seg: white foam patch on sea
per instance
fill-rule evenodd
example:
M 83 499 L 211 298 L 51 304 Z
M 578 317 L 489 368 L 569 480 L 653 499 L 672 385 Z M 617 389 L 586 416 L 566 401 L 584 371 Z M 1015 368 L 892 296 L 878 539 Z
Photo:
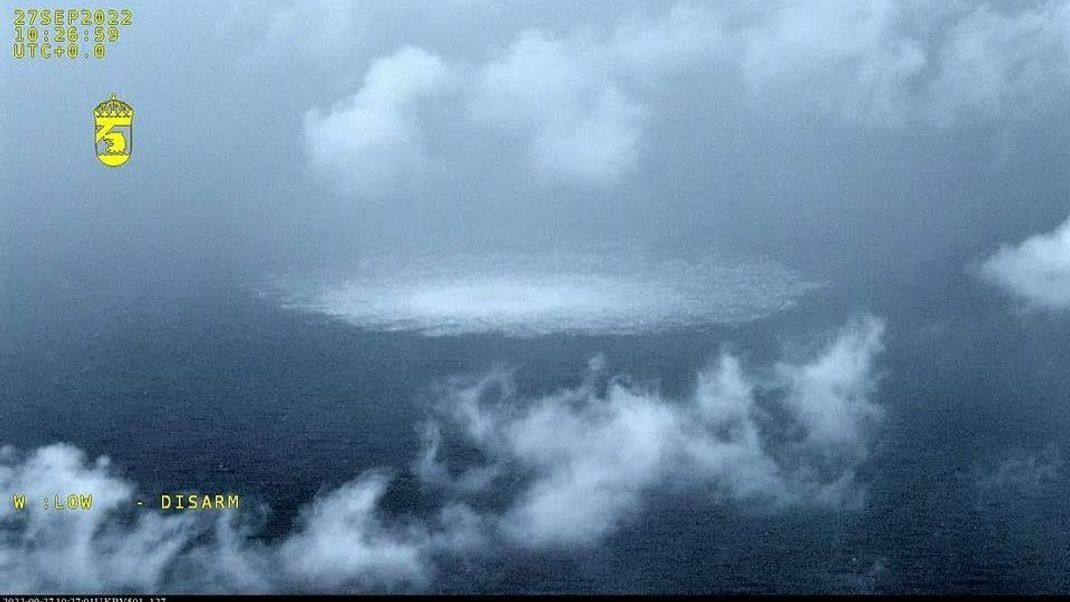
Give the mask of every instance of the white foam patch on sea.
M 792 270 L 769 260 L 750 257 L 709 256 L 700 260 L 658 259 L 630 252 L 596 253 L 510 254 L 366 258 L 344 273 L 279 277 L 269 288 L 285 307 L 324 314 L 373 331 L 415 331 L 430 337 L 493 333 L 519 337 L 564 333 L 584 335 L 626 335 L 749 321 L 791 308 L 802 295 L 820 286 Z

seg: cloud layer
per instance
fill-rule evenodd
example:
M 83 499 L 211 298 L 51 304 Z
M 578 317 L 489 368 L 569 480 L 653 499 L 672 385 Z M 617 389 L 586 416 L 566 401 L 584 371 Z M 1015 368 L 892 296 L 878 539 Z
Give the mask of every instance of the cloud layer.
M 427 428 L 427 445 L 414 466 L 423 486 L 443 492 L 441 508 L 422 518 L 385 515 L 380 505 L 391 477 L 372 471 L 307 503 L 289 534 L 273 542 L 258 537 L 249 515 L 164 514 L 134 507 L 137 491 L 104 457 L 91 462 L 75 447 L 57 443 L 22 455 L 7 447 L 0 454 L 0 490 L 26 494 L 31 508 L 0 514 L 0 581 L 12 592 L 109 591 L 390 591 L 428 588 L 432 584 L 442 557 L 473 557 L 488 547 L 573 549 L 596 544 L 624 524 L 641 520 L 648 499 L 684 488 L 709 491 L 712 500 L 742 500 L 780 510 L 803 504 L 835 509 L 858 504 L 860 493 L 853 469 L 864 460 L 882 412 L 871 397 L 877 379 L 873 364 L 884 328 L 879 320 L 865 317 L 844 327 L 826 348 L 808 361 L 781 363 L 764 378 L 749 375 L 738 358 L 725 354 L 699 375 L 693 392 L 684 400 L 666 399 L 654 387 L 632 384 L 624 377 L 610 377 L 601 358 L 592 359 L 583 385 L 543 397 L 517 397 L 508 371 L 496 370 L 480 378 L 457 378 L 439 386 Z M 57 492 L 93 492 L 93 511 L 44 511 L 37 506 L 42 498 Z M 479 459 L 465 461 L 443 450 L 459 444 L 476 450 Z M 480 503 L 480 496 L 490 492 L 507 502 L 496 510 Z
M 987 281 L 1003 288 L 1032 307 L 1041 309 L 1056 310 L 1070 309 L 1070 219 L 1050 233 L 1034 235 L 1017 246 L 1005 246 L 982 264 L 981 274 Z
M 410 48 L 374 62 L 353 108 L 341 110 L 336 117 L 305 120 L 311 144 L 310 161 L 334 176 L 365 164 L 380 165 L 379 150 L 386 150 L 385 172 L 376 185 L 344 187 L 365 197 L 386 192 L 388 183 L 411 187 L 403 176 L 416 174 L 423 157 L 420 128 L 408 112 L 374 100 L 376 81 L 412 81 L 414 96 L 435 97 L 463 137 L 508 138 L 524 149 L 520 156 L 532 181 L 605 188 L 636 172 L 648 146 L 648 131 L 682 104 L 659 92 L 669 86 L 680 87 L 681 97 L 707 103 L 712 113 L 765 118 L 799 114 L 867 128 L 898 128 L 909 125 L 940 128 L 1027 116 L 1065 97 L 1070 85 L 1070 2 L 1038 2 L 1007 11 L 969 2 L 938 7 L 909 0 L 871 0 L 861 3 L 824 0 L 813 3 L 778 2 L 755 7 L 732 4 L 713 7 L 679 3 L 663 11 L 625 14 L 608 23 L 591 23 L 560 31 L 544 28 L 523 28 L 503 47 L 491 45 L 477 58 L 455 56 Z M 459 140 L 441 142 L 445 161 L 462 162 L 473 147 Z M 459 95 L 445 97 L 440 74 L 447 64 L 458 76 Z

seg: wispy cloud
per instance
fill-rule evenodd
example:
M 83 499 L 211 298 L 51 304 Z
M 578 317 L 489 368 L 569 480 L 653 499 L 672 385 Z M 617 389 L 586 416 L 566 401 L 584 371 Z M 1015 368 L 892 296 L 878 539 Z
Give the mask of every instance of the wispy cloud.
M 1023 116 L 1058 99 L 1058 91 L 1070 90 L 1070 42 L 1065 33 L 1070 27 L 1070 4 L 1060 1 L 1039 3 L 1016 10 L 998 11 L 986 3 L 963 3 L 940 6 L 900 0 L 874 0 L 863 2 L 782 3 L 744 32 L 745 45 L 741 60 L 748 88 L 761 107 L 778 112 L 816 111 L 862 125 L 893 127 L 917 123 L 949 128 L 963 123 Z
M 380 505 L 391 477 L 373 470 L 307 503 L 289 533 L 276 540 L 264 540 L 242 515 L 170 514 L 134 509 L 139 490 L 104 458 L 91 461 L 72 445 L 50 445 L 23 455 L 8 447 L 0 451 L 0 490 L 25 493 L 31 505 L 55 491 L 94 493 L 92 512 L 46 512 L 37 508 L 0 514 L 0 580 L 9 591 L 398 591 L 431 587 L 442 557 L 476 557 L 491 546 L 574 548 L 594 545 L 626 523 L 641 520 L 647 500 L 666 486 L 709 489 L 713 498 L 766 503 L 772 511 L 808 503 L 833 510 L 858 503 L 861 491 L 852 471 L 864 458 L 881 413 L 870 397 L 876 380 L 871 362 L 880 349 L 881 321 L 869 317 L 847 325 L 826 348 L 804 362 L 784 362 L 765 379 L 750 375 L 735 356 L 723 355 L 699 376 L 694 391 L 683 400 L 667 399 L 654 388 L 611 376 L 602 358 L 593 359 L 582 386 L 531 399 L 517 397 L 508 371 L 496 370 L 480 378 L 457 378 L 439 387 L 426 445 L 415 469 L 425 486 L 445 492 L 439 509 L 420 517 L 389 516 Z M 483 460 L 467 463 L 442 452 L 443 443 L 475 446 Z M 507 501 L 497 510 L 479 505 L 475 498 L 488 490 Z
M 378 504 L 388 480 L 380 474 L 368 474 L 309 503 L 293 532 L 277 544 L 264 543 L 228 513 L 214 519 L 188 512 L 168 515 L 148 510 L 135 510 L 135 485 L 124 479 L 105 457 L 90 462 L 78 448 L 58 443 L 35 450 L 24 457 L 5 447 L 0 468 L 0 489 L 27 495 L 28 508 L 22 511 L 5 511 L 0 519 L 0 581 L 7 591 L 33 592 L 108 591 L 280 591 L 318 588 L 387 590 L 424 583 L 429 569 L 425 555 L 440 535 L 428 527 L 387 527 L 379 518 Z M 93 495 L 91 511 L 43 511 L 41 500 L 57 492 L 78 492 Z
M 655 389 L 608 377 L 600 359 L 593 360 L 583 386 L 537 399 L 517 399 L 507 371 L 497 371 L 472 384 L 452 383 L 438 402 L 443 432 L 454 432 L 483 452 L 484 462 L 468 466 L 436 466 L 434 446 L 420 465 L 434 468 L 434 475 L 455 474 L 466 486 L 491 487 L 496 476 L 512 472 L 533 475 L 511 507 L 501 516 L 499 525 L 508 540 L 523 546 L 591 544 L 640 514 L 648 493 L 666 486 L 708 488 L 724 496 L 788 505 L 808 503 L 837 506 L 857 502 L 852 469 L 867 456 L 868 443 L 882 413 L 870 398 L 875 382 L 872 359 L 879 350 L 883 324 L 871 317 L 848 325 L 828 348 L 807 363 L 780 364 L 778 377 L 767 381 L 745 374 L 738 359 L 726 354 L 700 375 L 694 392 L 685 400 L 667 400 Z

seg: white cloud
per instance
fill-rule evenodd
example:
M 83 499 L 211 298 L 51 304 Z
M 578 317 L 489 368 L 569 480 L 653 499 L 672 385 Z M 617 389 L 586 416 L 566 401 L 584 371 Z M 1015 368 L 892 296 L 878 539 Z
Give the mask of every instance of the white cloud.
M 426 151 L 419 110 L 422 101 L 450 87 L 452 79 L 450 69 L 441 59 L 418 48 L 405 48 L 390 56 L 375 60 L 364 79 L 363 86 L 354 96 L 326 111 L 314 109 L 305 114 L 304 125 L 307 151 L 311 168 L 344 191 L 366 198 L 418 190 L 433 162 Z
M 598 93 L 591 105 L 570 116 L 563 114 L 543 125 L 533 137 L 531 161 L 538 172 L 564 179 L 596 184 L 612 184 L 624 173 L 634 168 L 637 162 L 639 141 L 645 110 L 615 88 L 608 87 Z
M 878 321 L 868 320 L 850 336 L 841 336 L 816 361 L 803 365 L 779 364 L 778 369 L 790 390 L 785 401 L 806 428 L 808 441 L 818 446 L 834 446 L 851 452 L 865 439 L 863 430 L 880 418 L 882 411 L 870 400 L 872 390 L 875 386 L 873 359 L 879 349 L 883 328 Z
M 650 128 L 678 102 L 686 101 L 716 73 L 715 87 L 741 90 L 742 109 L 721 98 L 715 111 L 796 118 L 802 113 L 869 127 L 894 128 L 920 124 L 942 128 L 1028 116 L 1065 98 L 1070 87 L 1070 1 L 1056 0 L 1001 12 L 987 5 L 951 4 L 937 7 L 912 0 L 821 1 L 805 3 L 783 2 L 756 7 L 676 5 L 660 15 L 625 14 L 608 23 L 582 23 L 563 33 L 545 28 L 520 30 L 509 45 L 476 59 L 442 59 L 411 48 L 377 61 L 354 99 L 326 114 L 313 110 L 305 119 L 312 166 L 350 193 L 366 196 L 418 189 L 430 166 L 417 109 L 420 99 L 434 98 L 461 133 L 472 126 L 520 141 L 523 160 L 537 182 L 609 187 L 640 167 Z M 322 40 L 351 39 L 340 32 L 351 15 L 330 21 Z M 471 147 L 456 140 L 443 145 L 458 156 Z M 286 32 L 285 24 L 298 19 L 288 16 L 275 19 L 274 31 Z M 446 82 L 459 82 L 456 99 L 441 94 L 452 87 Z M 668 84 L 683 86 L 679 94 L 661 94 Z
M 764 499 L 779 504 L 812 503 L 836 505 L 858 501 L 852 471 L 866 456 L 870 432 L 882 413 L 869 397 L 875 384 L 871 360 L 879 350 L 883 325 L 876 319 L 864 319 L 845 328 L 828 348 L 808 363 L 779 365 L 781 377 L 766 383 L 744 374 L 737 359 L 727 355 L 700 376 L 695 390 L 687 400 L 664 399 L 657 390 L 610 378 L 602 391 L 603 367 L 596 359 L 583 386 L 533 400 L 516 399 L 508 372 L 497 371 L 473 384 L 454 384 L 438 402 L 445 426 L 461 432 L 467 442 L 482 450 L 486 463 L 462 467 L 436 466 L 435 473 L 458 472 L 465 479 L 475 471 L 491 477 L 481 482 L 490 487 L 494 476 L 508 470 L 533 476 L 498 524 L 508 540 L 523 546 L 592 544 L 641 512 L 647 494 L 664 486 L 704 487 L 733 498 Z M 773 399 L 782 412 L 772 412 L 759 399 Z M 791 424 L 776 424 L 773 415 L 784 415 Z
M 859 2 L 821 0 L 806 3 L 786 2 L 746 8 L 730 5 L 696 7 L 682 3 L 660 18 L 623 17 L 604 39 L 580 27 L 567 37 L 529 30 L 504 55 L 484 65 L 474 106 L 495 125 L 517 125 L 499 117 L 503 112 L 532 130 L 535 142 L 558 131 L 575 131 L 586 119 L 596 120 L 598 100 L 610 92 L 619 94 L 635 107 L 633 120 L 619 119 L 614 125 L 617 153 L 607 153 L 606 171 L 591 171 L 591 182 L 613 182 L 634 166 L 644 129 L 665 106 L 653 106 L 643 93 L 667 75 L 685 73 L 703 79 L 713 63 L 736 66 L 748 101 L 758 112 L 789 115 L 812 111 L 863 126 L 894 127 L 920 123 L 948 128 L 969 121 L 1023 117 L 1065 97 L 1070 85 L 1070 1 L 1054 0 L 1014 10 L 998 11 L 986 4 L 950 4 L 942 7 L 910 0 L 870 0 Z M 728 69 L 720 73 L 722 87 L 738 84 Z M 541 147 L 531 149 L 536 167 Z
M 697 7 L 688 3 L 677 3 L 663 17 L 651 17 L 632 14 L 622 16 L 607 40 L 608 61 L 621 76 L 633 82 L 647 85 L 667 75 L 681 75 L 692 69 L 710 66 L 709 59 L 728 52 L 723 15 L 710 10 L 704 4 Z
M 710 52 L 718 40 L 718 31 L 707 27 L 709 15 L 685 6 L 678 6 L 660 19 L 628 17 L 604 37 L 585 29 L 561 38 L 536 29 L 522 32 L 506 52 L 487 61 L 478 70 L 469 107 L 470 115 L 479 123 L 511 132 L 527 140 L 529 164 L 546 181 L 562 181 L 601 186 L 612 185 L 636 167 L 641 153 L 644 130 L 657 112 L 641 99 L 642 89 L 697 62 L 698 58 Z
M 80 450 L 64 445 L 55 445 L 39 449 L 20 462 L 11 448 L 4 448 L 0 465 L 0 489 L 9 495 L 25 494 L 32 509 L 21 512 L 5 511 L 0 517 L 0 580 L 8 591 L 49 591 L 127 589 L 153 589 L 174 559 L 198 532 L 188 516 L 162 517 L 153 513 L 129 522 L 108 519 L 122 514 L 121 509 L 133 507 L 133 486 L 114 476 L 106 458 L 87 465 Z M 92 511 L 45 511 L 40 506 L 59 492 L 93 495 Z
M 947 43 L 938 50 L 939 74 L 928 90 L 927 111 L 934 122 L 944 126 L 968 115 L 990 118 L 1026 115 L 1034 109 L 1064 98 L 1070 90 L 1070 1 L 1049 1 L 1014 13 L 1004 14 L 983 3 L 954 24 L 946 34 Z
M 301 524 L 278 544 L 270 546 L 255 539 L 225 513 L 216 519 L 189 512 L 169 515 L 135 507 L 135 487 L 116 473 L 105 457 L 89 463 L 81 451 L 68 445 L 59 444 L 43 447 L 22 458 L 12 448 L 5 448 L 0 459 L 0 491 L 27 495 L 27 510 L 0 513 L 0 583 L 10 592 L 75 591 L 267 591 L 329 587 L 335 591 L 351 589 L 391 589 L 421 584 L 429 571 L 425 555 L 441 538 L 456 545 L 469 540 L 457 535 L 424 529 L 389 528 L 379 520 L 377 504 L 387 481 L 372 473 L 319 498 L 303 511 Z M 44 510 L 41 502 L 57 493 L 93 494 L 91 511 Z M 453 528 L 460 526 L 454 509 L 446 516 Z
M 659 19 L 629 16 L 602 36 L 585 30 L 561 37 L 537 29 L 521 32 L 507 50 L 475 66 L 466 87 L 468 117 L 477 124 L 510 133 L 524 140 L 528 164 L 544 182 L 566 182 L 598 186 L 612 185 L 638 165 L 644 130 L 654 111 L 640 99 L 641 89 L 670 74 L 677 74 L 714 48 L 719 31 L 707 26 L 711 14 L 681 4 Z M 415 109 L 418 100 L 449 90 L 449 67 L 441 59 L 410 48 L 376 62 L 356 97 L 326 114 L 313 109 L 304 119 L 311 165 L 347 192 L 367 196 L 419 185 L 428 162 Z M 343 34 L 356 21 L 351 11 L 343 10 L 336 20 L 319 13 L 313 21 L 322 31 L 316 44 L 340 47 L 356 36 Z M 268 32 L 273 39 L 287 34 L 307 9 L 290 8 L 273 15 Z
M 892 127 L 919 122 L 946 128 L 968 121 L 1021 117 L 1063 97 L 1070 87 L 1070 3 L 1057 0 L 999 13 L 987 4 L 950 4 L 939 6 L 907 0 L 870 0 L 863 2 L 822 1 L 806 3 L 785 3 L 764 15 L 755 26 L 743 30 L 742 71 L 749 90 L 762 109 L 783 113 L 814 110 L 861 125 Z
M 737 359 L 727 354 L 700 374 L 693 393 L 683 400 L 666 399 L 654 388 L 608 377 L 604 360 L 595 357 L 581 386 L 536 399 L 518 399 L 508 372 L 497 370 L 475 381 L 458 379 L 440 389 L 427 449 L 417 463 L 417 476 L 446 493 L 440 510 L 422 518 L 392 516 L 380 508 L 390 477 L 372 471 L 309 502 L 289 534 L 273 542 L 262 538 L 240 514 L 167 513 L 136 507 L 137 489 L 103 458 L 89 462 L 77 448 L 57 443 L 22 456 L 11 448 L 0 449 L 0 491 L 26 494 L 29 509 L 0 513 L 0 583 L 12 592 L 81 591 L 269 592 L 274 591 L 402 591 L 429 587 L 441 557 L 474 558 L 490 547 L 582 546 L 595 544 L 625 523 L 639 520 L 650 494 L 689 488 L 708 489 L 713 497 L 774 502 L 771 508 L 810 503 L 835 508 L 858 501 L 852 470 L 866 457 L 869 427 L 880 417 L 869 397 L 873 386 L 872 357 L 878 351 L 882 323 L 868 318 L 846 326 L 828 347 L 804 363 L 783 363 L 768 382 L 747 374 Z M 57 492 L 93 493 L 92 511 L 44 511 L 39 501 Z M 440 453 L 443 442 L 473 444 L 484 460 L 457 466 L 459 458 Z M 506 503 L 501 509 L 476 511 L 470 498 L 490 489 Z
M 784 105 L 776 110 L 790 112 L 813 109 L 861 122 L 897 122 L 901 117 L 902 105 L 908 98 L 908 81 L 926 66 L 926 57 L 921 41 L 902 36 L 897 27 L 903 8 L 900 2 L 844 2 L 820 1 L 813 3 L 787 3 L 767 17 L 764 22 L 745 32 L 741 66 L 746 84 L 762 108 L 775 104 Z
M 325 591 L 337 591 L 340 587 L 356 585 L 366 589 L 382 584 L 422 583 L 426 578 L 423 554 L 429 537 L 418 526 L 404 530 L 387 530 L 376 517 L 379 503 L 388 483 L 386 476 L 374 474 L 343 486 L 318 499 L 303 511 L 299 530 L 287 538 L 277 551 L 281 566 L 297 581 Z
M 619 85 L 607 76 L 604 50 L 595 44 L 555 40 L 539 32 L 526 32 L 514 43 L 505 56 L 492 60 L 481 68 L 470 108 L 472 116 L 479 122 L 528 137 L 530 163 L 542 176 L 595 184 L 611 184 L 636 165 L 642 128 L 646 117 L 644 108 L 621 90 Z
M 1051 233 L 1034 235 L 1017 246 L 1004 246 L 981 266 L 981 276 L 988 281 L 1003 288 L 1032 307 L 1053 310 L 1070 309 L 1070 218 Z

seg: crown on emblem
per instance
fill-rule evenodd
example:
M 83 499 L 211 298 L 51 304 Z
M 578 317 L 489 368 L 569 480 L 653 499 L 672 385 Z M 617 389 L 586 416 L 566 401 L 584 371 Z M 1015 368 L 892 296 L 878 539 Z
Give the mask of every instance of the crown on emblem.
M 132 117 L 134 112 L 133 108 L 125 102 L 117 98 L 116 94 L 112 93 L 109 99 L 98 104 L 94 110 L 95 117 Z

